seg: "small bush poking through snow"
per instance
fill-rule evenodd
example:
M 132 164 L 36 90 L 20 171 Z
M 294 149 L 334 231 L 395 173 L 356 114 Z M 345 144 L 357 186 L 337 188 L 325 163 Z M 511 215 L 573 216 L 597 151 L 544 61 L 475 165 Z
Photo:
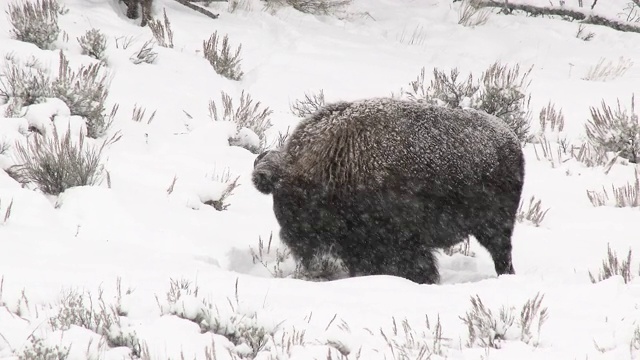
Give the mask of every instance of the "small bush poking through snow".
M 321 89 L 318 93 L 304 94 L 304 98 L 296 100 L 290 105 L 290 109 L 293 114 L 301 118 L 304 118 L 314 113 L 326 104 L 323 90 Z
M 394 355 L 393 359 L 412 360 L 426 360 L 431 359 L 433 355 L 443 356 L 443 341 L 447 339 L 443 338 L 442 329 L 439 314 L 437 320 L 433 326 L 430 324 L 429 317 L 425 316 L 425 323 L 427 331 L 419 333 L 412 328 L 407 319 L 404 319 L 401 324 L 401 332 L 398 328 L 398 325 L 394 317 L 393 322 L 392 333 L 386 334 L 381 328 L 380 332 L 391 351 Z
M 44 340 L 32 334 L 28 337 L 29 342 L 25 345 L 23 349 L 16 353 L 18 360 L 64 360 L 68 357 L 70 350 L 69 348 L 57 346 L 53 347 L 46 344 Z
M 149 117 L 145 120 L 146 110 L 146 109 L 139 107 L 136 103 L 132 111 L 132 120 L 140 123 L 144 121 L 147 124 L 151 124 L 151 123 L 155 117 L 157 110 L 154 110 Z
M 519 64 L 511 67 L 496 62 L 484 71 L 477 82 L 471 74 L 464 80 L 459 80 L 459 71 L 455 68 L 448 74 L 436 68 L 433 71 L 434 77 L 429 86 L 425 85 L 425 69 L 423 68 L 416 80 L 410 82 L 410 90 L 406 91 L 402 89 L 400 95 L 412 101 L 423 102 L 455 108 L 461 108 L 470 107 L 498 117 L 505 121 L 515 133 L 519 140 L 523 143 L 529 140 L 530 114 L 528 110 L 530 99 L 525 93 L 530 82 L 527 80 L 532 68 L 521 74 Z
M 5 64 L 0 75 L 0 97 L 6 101 L 12 101 L 15 105 L 11 112 L 16 113 L 20 110 L 22 106 L 28 106 L 39 102 L 43 99 L 51 95 L 51 80 L 49 74 L 36 58 L 32 58 L 23 63 L 11 56 L 7 56 Z M 6 114 L 10 116 L 16 114 Z
M 486 24 L 491 13 L 491 10 L 478 6 L 478 0 L 462 0 L 460 6 L 458 13 L 458 24 L 462 25 L 466 27 L 472 27 Z
M 219 37 L 216 30 L 207 41 L 203 41 L 203 53 L 205 58 L 211 65 L 216 73 L 231 80 L 240 80 L 244 74 L 241 69 L 240 62 L 241 61 L 240 54 L 242 47 L 241 43 L 236 49 L 234 55 L 231 55 L 230 51 L 230 47 L 227 34 L 225 34 L 220 48 L 219 43 Z
M 49 324 L 53 330 L 68 330 L 72 325 L 84 328 L 102 336 L 110 347 L 126 347 L 130 349 L 131 355 L 139 357 L 141 350 L 141 344 L 135 332 L 131 331 L 123 331 L 120 316 L 120 304 L 108 304 L 104 301 L 101 291 L 98 297 L 98 307 L 94 308 L 91 294 L 71 290 L 63 293 L 57 314 L 49 319 Z M 119 297 L 122 296 L 118 287 Z
M 53 43 L 57 40 L 60 30 L 58 23 L 58 15 L 61 9 L 57 0 L 21 0 L 9 4 L 8 9 L 9 21 L 14 29 L 10 30 L 17 40 L 32 43 L 42 49 L 49 49 Z
M 588 31 L 585 30 L 586 28 L 584 24 L 580 24 L 576 33 L 576 38 L 577 38 L 584 41 L 589 41 L 593 39 L 595 35 L 595 33 Z
M 102 153 L 106 146 L 119 140 L 118 135 L 103 141 L 101 145 L 94 145 L 86 144 L 84 135 L 80 134 L 77 142 L 72 140 L 71 132 L 67 131 L 61 138 L 54 129 L 52 137 L 45 137 L 38 134 L 33 135 L 26 145 L 20 143 L 16 144 L 17 164 L 10 168 L 22 183 L 34 182 L 44 194 L 57 195 L 74 186 L 95 185 L 101 180 L 102 171 L 101 160 Z
M 631 261 L 632 251 L 630 248 L 626 259 L 620 260 L 616 252 L 611 249 L 609 244 L 607 244 L 607 257 L 602 262 L 602 266 L 596 278 L 589 270 L 589 276 L 592 283 L 596 283 L 604 280 L 616 275 L 620 275 L 623 279 L 625 283 L 629 283 L 633 278 L 631 270 Z
M 507 332 L 515 323 L 520 329 L 520 340 L 528 344 L 537 345 L 539 339 L 533 341 L 534 335 L 533 328 L 537 328 L 537 337 L 539 338 L 541 329 L 548 318 L 548 309 L 542 306 L 542 301 L 545 296 L 538 293 L 531 299 L 527 300 L 520 310 L 520 317 L 517 322 L 512 308 L 501 307 L 497 319 L 493 314 L 482 302 L 479 296 L 471 298 L 472 309 L 466 313 L 464 317 L 459 317 L 467 326 L 469 337 L 466 346 L 471 347 L 477 345 L 484 347 L 500 348 L 502 341 L 507 340 Z
M 178 281 L 171 280 L 170 289 L 166 296 L 167 304 L 163 306 L 158 299 L 158 303 L 162 313 L 175 315 L 193 322 L 199 325 L 203 333 L 209 331 L 224 336 L 236 346 L 230 350 L 233 356 L 252 359 L 265 348 L 267 342 L 274 332 L 267 329 L 257 324 L 257 313 L 241 313 L 239 310 L 238 279 L 235 285 L 235 299 L 228 299 L 229 311 L 221 311 L 218 307 L 203 299 L 198 299 L 198 286 L 193 287 L 188 280 L 182 279 Z
M 544 133 L 548 130 L 552 132 L 562 132 L 564 129 L 564 116 L 561 109 L 556 111 L 554 104 L 549 101 L 548 105 L 542 108 L 539 115 L 540 131 Z
M 503 306 L 499 312 L 499 317 L 496 319 L 491 310 L 486 307 L 478 295 L 470 298 L 472 308 L 461 318 L 467 327 L 469 337 L 467 343 L 468 348 L 477 345 L 484 347 L 500 348 L 500 342 L 506 340 L 506 334 L 508 330 L 513 324 L 515 320 L 514 316 L 511 310 Z
M 110 115 L 105 114 L 106 108 L 105 104 L 109 91 L 109 76 L 102 71 L 103 67 L 102 63 L 91 64 L 87 66 L 83 65 L 76 71 L 71 70 L 69 63 L 64 54 L 60 50 L 60 63 L 58 77 L 52 82 L 52 95 L 64 101 L 69 108 L 72 115 L 77 115 L 82 117 L 86 120 L 87 136 L 91 138 L 97 138 L 103 136 L 108 130 L 112 124 L 114 115 L 117 111 L 117 106 L 113 107 Z
M 270 236 L 266 245 L 266 248 L 262 237 L 259 237 L 257 251 L 252 246 L 250 249 L 253 264 L 259 263 L 275 278 L 284 278 L 288 276 L 282 268 L 282 266 L 291 256 L 290 251 L 286 248 L 283 250 L 279 248 L 275 248 L 275 250 L 272 254 L 272 245 L 273 233 L 270 233 Z
M 571 156 L 588 167 L 604 166 L 607 174 L 611 167 L 615 162 L 618 156 L 614 156 L 610 158 L 605 150 L 599 147 L 595 147 L 589 142 L 585 143 L 578 147 L 572 147 L 571 152 Z
M 616 187 L 612 185 L 612 192 L 615 202 L 615 207 L 640 207 L 640 176 L 639 174 L 640 170 L 636 169 L 635 176 L 635 181 L 632 183 L 628 183 L 620 187 Z M 604 186 L 601 193 L 594 190 L 587 190 L 587 195 L 593 206 L 604 206 L 608 204 L 610 197 Z
M 550 164 L 552 168 L 556 168 L 568 161 L 573 157 L 573 148 L 570 149 L 568 144 L 562 142 L 556 146 L 550 142 L 544 134 L 542 134 L 537 138 L 538 144 L 534 143 L 533 146 L 534 152 L 538 161 L 546 161 Z M 540 149 L 540 152 L 537 150 Z
M 633 61 L 630 60 L 623 57 L 619 57 L 617 64 L 612 61 L 605 62 L 605 58 L 601 58 L 597 64 L 589 68 L 589 69 L 583 80 L 596 81 L 607 81 L 615 79 L 623 76 L 633 65 Z
M 82 54 L 90 56 L 98 60 L 102 60 L 104 57 L 107 43 L 106 36 L 98 29 L 93 28 L 85 32 L 85 34 L 77 39 L 78 42 L 82 49 Z
M 534 333 L 532 329 L 537 321 L 536 330 L 538 337 L 539 337 L 542 327 L 548 318 L 548 308 L 541 306 L 544 295 L 537 293 L 533 298 L 528 300 L 523 306 L 520 313 L 520 318 L 518 323 L 521 329 L 520 340 L 528 344 L 533 341 Z M 535 340 L 534 345 L 537 345 L 538 340 Z
M 164 24 L 162 21 L 155 19 L 149 20 L 148 25 L 159 45 L 163 47 L 172 48 L 174 47 L 173 40 L 173 32 L 171 28 L 171 24 L 168 18 L 166 13 L 166 9 L 163 10 L 164 20 Z
M 266 0 L 266 8 L 272 11 L 284 6 L 290 6 L 301 12 L 314 15 L 334 15 L 342 11 L 347 6 L 351 4 L 352 0 Z
M 639 325 L 634 328 L 630 343 L 630 350 L 633 355 L 634 350 L 635 351 L 640 351 L 640 325 Z
M 524 203 L 525 202 L 521 201 L 519 206 L 516 218 L 518 222 L 524 222 L 525 220 L 529 221 L 537 227 L 541 224 L 545 217 L 549 209 L 543 210 L 541 204 L 541 200 L 536 200 L 534 195 L 529 200 L 528 208 L 525 210 L 523 207 Z
M 590 107 L 591 114 L 591 118 L 585 126 L 586 134 L 590 142 L 594 147 L 602 149 L 606 152 L 610 151 L 618 153 L 622 157 L 627 159 L 633 163 L 637 163 L 640 159 L 640 126 L 638 114 L 635 113 L 635 98 L 632 94 L 630 112 L 622 108 L 618 99 L 617 104 L 617 109 L 613 110 L 602 100 L 601 109 Z
M 230 204 L 226 202 L 229 196 L 233 195 L 233 190 L 240 186 L 238 183 L 240 176 L 235 177 L 232 181 L 230 171 L 228 168 L 219 175 L 215 174 L 213 176 L 213 180 L 217 182 L 221 183 L 225 186 L 220 195 L 218 199 L 214 200 L 208 200 L 204 202 L 204 204 L 212 206 L 218 211 L 222 211 L 227 210 Z
M 453 256 L 454 254 L 459 253 L 464 256 L 471 257 L 475 257 L 476 254 L 472 251 L 471 250 L 470 243 L 470 239 L 468 238 L 461 242 L 450 247 L 443 249 L 444 253 L 449 256 Z
M 236 124 L 237 136 L 230 139 L 230 145 L 240 145 L 255 153 L 259 152 L 262 144 L 266 143 L 265 133 L 272 125 L 268 117 L 274 112 L 267 107 L 261 109 L 261 101 L 254 102 L 250 95 L 243 90 L 240 97 L 240 104 L 235 108 L 231 96 L 222 91 L 221 94 L 223 114 L 218 114 L 218 108 L 214 100 L 210 100 L 209 105 L 209 109 L 210 117 L 216 121 L 230 121 Z M 242 128 L 247 128 L 257 135 L 261 144 L 249 144 L 243 143 L 239 137 L 239 133 Z
M 144 43 L 138 52 L 134 53 L 129 59 L 136 65 L 142 63 L 153 64 L 158 56 L 157 52 L 153 51 L 153 41 L 149 40 Z

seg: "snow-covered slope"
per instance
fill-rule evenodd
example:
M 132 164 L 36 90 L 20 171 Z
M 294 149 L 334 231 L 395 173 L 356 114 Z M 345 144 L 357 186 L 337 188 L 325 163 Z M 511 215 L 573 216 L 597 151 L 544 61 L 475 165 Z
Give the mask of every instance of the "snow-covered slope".
M 270 197 L 259 194 L 249 181 L 255 154 L 228 144 L 232 124 L 212 121 L 207 111 L 210 99 L 219 103 L 222 90 L 236 100 L 243 90 L 272 110 L 270 139 L 298 122 L 288 105 L 306 93 L 323 89 L 328 102 L 390 95 L 414 80 L 422 68 L 458 69 L 463 73 L 479 74 L 496 61 L 531 68 L 531 108 L 535 116 L 550 101 L 563 109 L 567 140 L 582 144 L 590 107 L 603 101 L 628 105 L 632 93 L 640 91 L 640 64 L 633 64 L 622 77 L 607 81 L 582 80 L 598 60 L 640 59 L 640 34 L 620 32 L 601 26 L 586 26 L 596 36 L 589 42 L 575 37 L 579 24 L 552 18 L 491 14 L 485 26 L 458 26 L 459 3 L 443 0 L 356 0 L 348 9 L 349 17 L 313 16 L 286 7 L 275 13 L 261 11 L 262 1 L 249 1 L 250 8 L 228 13 L 226 3 L 213 2 L 208 9 L 221 15 L 213 20 L 170 0 L 155 0 L 154 15 L 160 19 L 165 8 L 174 33 L 174 48 L 154 47 L 158 54 L 155 64 L 133 64 L 129 59 L 153 34 L 123 15 L 123 5 L 114 0 L 63 0 L 68 12 L 60 16 L 60 27 L 67 33 L 56 42 L 74 67 L 96 62 L 82 53 L 75 39 L 92 27 L 107 35 L 106 65 L 112 77 L 108 105 L 120 104 L 110 135 L 120 130 L 123 138 L 106 149 L 104 164 L 110 178 L 99 186 L 71 188 L 56 198 L 22 187 L 0 169 L 0 358 L 16 358 L 34 338 L 71 348 L 68 359 L 127 359 L 131 350 L 105 341 L 94 331 L 76 326 L 53 331 L 50 318 L 59 315 L 59 302 L 75 292 L 90 291 L 94 309 L 100 312 L 99 290 L 105 305 L 118 305 L 123 333 L 134 332 L 143 349 L 142 359 L 208 358 L 229 359 L 243 351 L 234 335 L 263 330 L 274 334 L 255 359 L 425 359 L 432 352 L 435 359 L 629 359 L 640 356 L 640 332 L 632 342 L 640 319 L 640 280 L 625 284 L 619 275 L 593 285 L 588 272 L 598 272 L 608 244 L 623 257 L 629 249 L 638 254 L 639 208 L 592 207 L 585 191 L 633 181 L 634 166 L 617 163 L 606 175 L 602 167 L 589 168 L 574 160 L 555 168 L 537 158 L 532 144 L 526 146 L 525 204 L 533 194 L 549 211 L 540 227 L 519 221 L 514 234 L 514 275 L 497 278 L 489 254 L 472 240 L 473 257 L 441 255 L 442 285 L 419 285 L 387 275 L 322 282 L 274 278 L 270 270 L 252 260 L 251 250 L 273 233 L 269 267 L 279 243 Z M 500 307 L 512 308 L 515 321 L 497 347 L 467 346 L 468 329 L 462 320 L 476 294 L 497 318 Z M 217 74 L 202 55 L 202 44 L 214 31 L 228 35 L 233 48 L 242 43 L 242 81 L 231 81 Z M 0 56 L 26 59 L 33 55 L 46 67 L 57 72 L 59 53 L 11 39 L 9 22 L 0 22 Z M 541 305 L 548 308 L 548 318 L 539 331 L 535 323 L 532 341 L 521 341 L 520 308 L 538 293 L 545 295 Z M 222 191 L 218 177 L 226 171 L 240 184 L 228 199 L 229 208 L 222 212 L 204 204 Z M 0 141 L 24 141 L 25 119 L 0 118 Z M 66 107 L 51 99 L 39 112 L 69 120 Z M 167 298 L 171 281 L 190 280 L 190 295 L 184 289 L 178 300 Z M 618 16 L 628 2 L 608 0 L 598 5 L 610 17 Z M 151 124 L 131 120 L 134 105 L 156 113 Z M 203 315 L 219 335 L 203 331 L 191 320 Z M 290 258 L 280 265 L 286 274 L 295 266 Z M 9 202 L 13 201 L 9 219 L 2 221 Z M 0 155 L 0 165 L 11 163 L 11 157 Z M 637 273 L 638 262 L 632 258 L 632 272 Z M 124 50 L 125 37 L 133 42 Z

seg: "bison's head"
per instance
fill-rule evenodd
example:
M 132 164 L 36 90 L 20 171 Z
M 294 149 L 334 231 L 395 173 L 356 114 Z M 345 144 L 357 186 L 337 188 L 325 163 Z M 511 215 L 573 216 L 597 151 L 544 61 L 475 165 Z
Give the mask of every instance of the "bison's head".
M 257 190 L 264 194 L 271 194 L 282 175 L 282 160 L 283 156 L 281 151 L 277 150 L 267 150 L 260 154 L 254 161 L 254 169 L 252 175 L 252 182 Z

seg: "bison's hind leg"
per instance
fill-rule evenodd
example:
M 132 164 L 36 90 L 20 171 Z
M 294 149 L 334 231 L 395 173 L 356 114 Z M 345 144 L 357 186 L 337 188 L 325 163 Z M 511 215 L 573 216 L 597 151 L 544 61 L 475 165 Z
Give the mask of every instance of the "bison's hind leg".
M 515 211 L 517 211 L 517 203 L 514 211 L 510 211 L 511 206 L 497 210 L 487 212 L 485 219 L 482 223 L 477 226 L 473 233 L 478 241 L 491 255 L 494 262 L 495 270 L 498 275 L 511 274 L 515 273 L 512 263 L 512 236 L 515 223 Z

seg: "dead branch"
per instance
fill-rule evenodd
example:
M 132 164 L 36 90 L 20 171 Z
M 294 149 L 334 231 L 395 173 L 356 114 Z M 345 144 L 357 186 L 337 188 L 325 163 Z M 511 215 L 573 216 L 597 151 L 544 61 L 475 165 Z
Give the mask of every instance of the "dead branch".
M 619 31 L 640 33 L 640 26 L 616 20 L 609 19 L 595 14 L 590 14 L 580 10 L 574 10 L 551 6 L 546 7 L 524 4 L 513 4 L 506 1 L 488 0 L 479 0 L 476 6 L 503 8 L 505 13 L 509 14 L 516 10 L 523 11 L 533 16 L 546 15 L 553 15 L 560 16 L 566 20 L 572 21 L 576 20 L 584 24 L 588 24 L 605 26 Z M 640 3 L 640 0 L 632 0 L 636 3 Z
M 181 4 L 187 7 L 204 15 L 213 19 L 217 19 L 219 16 L 219 14 L 215 14 L 197 5 L 193 4 L 187 0 L 174 0 Z

